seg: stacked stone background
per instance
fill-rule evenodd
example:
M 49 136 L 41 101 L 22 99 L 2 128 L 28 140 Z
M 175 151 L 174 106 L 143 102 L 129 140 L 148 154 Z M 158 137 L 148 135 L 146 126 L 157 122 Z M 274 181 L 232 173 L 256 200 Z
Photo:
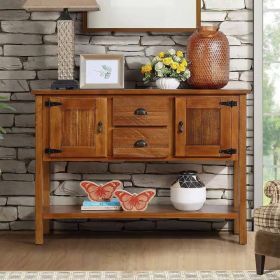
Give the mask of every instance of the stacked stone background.
M 49 88 L 51 83 L 57 76 L 57 53 L 56 20 L 60 17 L 58 13 L 27 12 L 21 9 L 23 0 L 0 0 L 0 97 L 15 108 L 16 112 L 2 110 L 0 116 L 0 125 L 6 128 L 7 132 L 4 139 L 0 141 L 0 168 L 2 172 L 0 184 L 0 230 L 28 230 L 34 228 L 34 178 L 35 174 L 34 147 L 34 97 L 30 94 L 30 90 Z M 98 163 L 71 163 L 61 162 L 52 166 L 51 200 L 53 204 L 76 204 L 81 202 L 78 184 L 83 179 L 101 182 L 113 179 L 123 180 L 126 189 L 139 191 L 147 187 L 157 188 L 157 196 L 153 203 L 169 203 L 169 188 L 180 172 L 189 169 L 198 171 L 201 180 L 205 182 L 208 189 L 207 196 L 209 204 L 227 205 L 232 203 L 232 167 L 215 163 L 200 164 L 196 163 Z M 188 34 L 180 33 L 130 33 L 112 32 L 89 34 L 82 33 L 82 18 L 80 14 L 72 14 L 76 21 L 76 62 L 78 67 L 79 62 L 78 55 L 84 53 L 120 53 L 126 55 L 126 87 L 142 86 L 138 69 L 140 65 L 147 62 L 151 56 L 170 48 L 185 49 Z M 203 0 L 202 5 L 202 17 L 203 25 L 219 25 L 221 30 L 228 36 L 230 47 L 230 82 L 226 88 L 251 89 L 253 80 L 253 0 Z M 54 223 L 55 229 L 119 230 L 158 229 L 180 230 L 182 229 L 199 230 L 231 229 L 231 223 L 220 221 L 205 222 L 171 220 L 173 221 L 70 221 Z M 251 229 L 251 210 L 253 206 L 253 94 L 249 94 L 247 102 L 248 115 L 247 122 L 247 168 L 248 228 Z

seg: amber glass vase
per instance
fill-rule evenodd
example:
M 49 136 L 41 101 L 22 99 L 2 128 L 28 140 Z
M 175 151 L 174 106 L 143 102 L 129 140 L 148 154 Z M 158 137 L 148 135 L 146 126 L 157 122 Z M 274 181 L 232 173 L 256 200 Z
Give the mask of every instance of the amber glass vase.
M 227 37 L 222 32 L 218 31 L 218 27 L 210 26 L 199 27 L 199 29 L 189 37 L 187 47 L 187 57 L 190 64 L 189 66 L 191 74 L 188 84 L 194 88 L 199 88 L 203 89 L 208 88 L 216 89 L 224 87 L 229 82 L 229 45 Z

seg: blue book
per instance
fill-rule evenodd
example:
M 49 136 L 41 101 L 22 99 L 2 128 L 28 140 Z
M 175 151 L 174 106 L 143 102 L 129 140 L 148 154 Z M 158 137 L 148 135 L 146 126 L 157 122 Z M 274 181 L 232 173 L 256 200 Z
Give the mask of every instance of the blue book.
M 83 201 L 83 206 L 120 206 L 120 202 L 119 201 L 117 198 L 113 198 L 112 200 L 108 201 L 95 202 L 87 200 Z

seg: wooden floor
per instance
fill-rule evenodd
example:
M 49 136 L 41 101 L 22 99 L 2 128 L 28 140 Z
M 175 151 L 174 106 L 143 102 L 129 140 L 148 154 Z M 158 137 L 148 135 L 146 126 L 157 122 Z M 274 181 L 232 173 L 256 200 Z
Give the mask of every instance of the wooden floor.
M 249 233 L 248 246 L 239 245 L 236 238 L 229 234 L 224 234 L 220 236 L 216 234 L 158 233 L 122 233 L 100 234 L 69 233 L 57 234 L 47 237 L 43 246 L 37 246 L 33 244 L 33 232 L 19 232 L 15 233 L 7 232 L 0 232 L 0 270 L 120 270 L 124 271 L 141 270 L 251 270 L 255 269 L 254 260 L 254 233 Z M 266 269 L 280 269 L 280 259 L 267 258 Z

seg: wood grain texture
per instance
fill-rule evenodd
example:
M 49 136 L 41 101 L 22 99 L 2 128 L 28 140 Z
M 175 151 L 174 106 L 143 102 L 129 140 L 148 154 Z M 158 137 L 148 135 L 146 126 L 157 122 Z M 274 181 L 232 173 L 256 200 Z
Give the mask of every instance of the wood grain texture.
M 60 150 L 63 152 L 50 154 L 51 159 L 52 158 L 83 157 L 103 157 L 107 156 L 107 98 L 84 98 L 80 99 L 76 98 L 58 97 L 49 99 L 52 102 L 58 102 L 63 105 L 58 106 L 54 106 L 49 109 L 50 113 L 50 143 L 49 148 Z
M 216 146 L 220 144 L 220 110 L 216 109 L 187 109 L 186 119 L 185 121 L 187 125 L 187 133 L 186 138 L 188 145 L 194 146 L 197 145 L 216 145 Z
M 239 180 L 239 163 L 238 161 L 234 161 L 234 170 L 233 189 L 233 205 L 235 210 L 238 211 L 239 211 L 240 203 L 240 199 Z M 239 213 L 237 219 L 234 220 L 234 234 L 238 235 L 240 231 L 239 224 L 240 224 L 239 217 Z
M 43 162 L 43 170 L 44 174 L 43 183 L 43 205 L 46 207 L 50 206 L 50 164 L 47 162 Z M 50 232 L 51 222 L 52 221 L 44 221 L 43 224 L 43 228 L 44 234 L 48 234 Z
M 152 232 L 137 231 L 108 233 L 104 232 L 60 232 L 46 237 L 46 246 L 39 248 L 33 245 L 33 232 L 13 232 L 1 231 L 0 236 L 0 255 L 5 257 L 0 257 L 0 270 L 7 271 L 111 271 L 163 271 L 167 270 L 172 271 L 215 270 L 225 271 L 230 270 L 255 270 L 254 247 L 255 235 L 252 231 L 248 233 L 248 246 L 242 246 L 238 245 L 238 237 L 228 233 L 216 233 L 188 232 L 184 231 L 178 232 L 168 232 L 164 231 Z M 267 257 L 265 270 L 280 270 L 280 259 Z
M 186 98 L 184 97 L 176 97 L 175 100 L 175 132 L 174 130 L 175 136 L 175 156 L 178 157 L 185 157 L 186 153 L 185 154 L 186 138 L 186 117 Z
M 35 91 L 36 97 L 36 229 L 35 240 L 36 244 L 43 244 L 43 232 L 48 233 L 48 221 L 54 219 L 84 219 L 88 218 L 105 219 L 136 219 L 147 218 L 164 219 L 168 218 L 189 219 L 229 219 L 234 220 L 234 232 L 240 235 L 240 244 L 246 244 L 247 240 L 246 225 L 246 95 L 248 91 L 204 90 L 180 90 L 176 91 L 148 90 L 81 90 L 65 91 Z M 49 162 L 54 161 L 123 161 L 139 161 L 139 159 L 146 161 L 180 161 L 184 162 L 193 161 L 215 161 L 219 162 L 234 161 L 234 207 L 214 206 L 206 206 L 199 212 L 179 212 L 173 208 L 152 206 L 147 212 L 137 213 L 111 212 L 81 212 L 79 207 L 65 206 L 49 206 Z M 135 110 L 143 107 L 149 114 L 140 118 L 131 116 Z M 233 148 L 239 150 L 236 155 L 229 155 L 221 154 L 219 150 Z M 61 149 L 63 152 L 50 156 L 44 153 L 45 148 Z M 237 101 L 238 106 L 232 108 L 219 104 L 226 101 Z M 61 106 L 47 107 L 43 105 L 45 101 L 61 102 Z M 147 144 L 142 147 L 136 147 L 135 143 L 142 140 Z
M 181 219 L 232 219 L 232 220 L 236 218 L 238 214 L 231 206 L 219 206 L 205 205 L 201 210 L 192 212 L 188 212 L 180 211 L 176 210 L 173 206 L 169 205 L 150 205 L 147 210 L 142 212 L 110 211 L 81 211 L 80 206 L 55 206 L 45 207 L 43 215 L 44 219 L 81 219 L 85 218 L 100 219 L 139 219 L 143 218 L 158 219 L 172 219 L 176 218 Z
M 219 164 L 223 164 L 228 161 L 231 162 L 235 161 L 235 158 L 234 161 L 231 157 L 225 158 L 226 157 L 221 158 L 213 157 L 206 156 L 208 157 L 184 157 L 180 158 L 180 157 L 169 156 L 165 158 L 164 157 L 164 161 L 169 162 L 175 162 L 173 161 L 184 163 L 192 163 L 193 161 L 199 163 L 206 161 L 207 162 L 211 162 Z M 89 158 L 91 157 L 75 158 L 69 158 L 65 159 L 61 158 L 50 158 L 46 155 L 44 155 L 43 160 L 43 161 L 50 162 L 55 162 L 64 161 L 66 160 L 70 162 L 76 161 L 79 162 L 87 162 L 94 161 L 95 159 L 95 158 Z M 109 157 L 104 157 L 96 158 L 97 161 L 100 162 L 124 162 L 124 160 L 128 162 L 139 162 L 139 158 L 132 158 L 134 157 L 129 158 L 121 159 L 123 158 L 118 158 L 111 156 L 107 156 Z M 148 159 L 143 159 L 143 161 L 148 160 L 146 161 L 153 162 L 157 162 L 160 160 L 157 158 L 150 158 Z
M 43 244 L 43 235 L 44 231 L 43 216 L 43 212 L 44 202 L 46 203 L 45 206 L 48 206 L 48 200 L 45 192 L 48 188 L 45 185 L 48 179 L 49 175 L 47 171 L 47 167 L 48 163 L 42 161 L 44 151 L 42 142 L 43 136 L 43 130 L 44 130 L 42 110 L 43 108 L 43 97 L 37 97 L 35 105 L 36 111 L 36 165 L 35 170 L 36 168 L 35 186 L 36 184 L 35 193 L 35 226 L 36 230 L 35 235 L 35 244 Z
M 169 103 L 171 102 L 171 98 L 167 97 L 163 97 L 155 96 L 157 97 L 141 96 L 142 97 L 135 96 L 137 97 L 117 97 L 113 98 L 113 125 L 116 126 L 167 126 L 169 121 Z M 138 111 L 143 111 L 144 115 L 139 115 Z
M 239 143 L 239 173 L 238 171 L 239 177 L 239 197 L 240 201 L 239 210 L 239 236 L 240 240 L 239 241 L 241 245 L 247 244 L 247 224 L 246 189 L 246 96 L 242 96 L 240 99 L 240 120 Z
M 232 157 L 229 155 L 220 153 L 221 150 L 233 148 L 238 149 L 232 146 L 232 134 L 237 135 L 238 131 L 236 125 L 233 132 L 232 121 L 233 118 L 238 118 L 238 114 L 234 114 L 231 107 L 221 105 L 220 102 L 239 100 L 235 97 L 213 96 L 205 98 L 205 97 L 192 97 L 184 97 L 176 98 L 176 125 L 179 126 L 181 121 L 183 124 L 183 128 L 182 132 L 177 126 L 176 135 L 176 156 L 187 157 L 202 157 L 206 156 L 213 157 Z
M 232 146 L 237 148 L 237 149 L 239 153 L 239 135 L 240 111 L 240 106 L 232 107 Z M 233 192 L 233 197 L 234 209 L 237 210 L 239 209 L 240 202 L 239 191 L 239 165 L 238 161 L 235 160 L 239 158 L 238 154 L 232 156 L 232 159 L 234 159 L 234 165 Z M 239 234 L 239 216 L 238 218 L 234 220 L 234 234 Z M 238 98 L 238 101 L 240 105 L 240 98 Z
M 164 158 L 169 156 L 169 133 L 168 128 L 159 128 L 117 128 L 113 129 L 113 156 L 117 158 L 119 157 L 124 158 Z M 147 146 L 145 147 L 139 148 L 135 146 L 138 141 L 144 141 Z
M 151 96 L 156 95 L 165 96 L 171 95 L 178 96 L 193 95 L 197 96 L 201 95 L 210 96 L 224 95 L 237 96 L 249 94 L 251 92 L 248 90 L 225 90 L 221 89 L 217 90 L 209 89 L 181 89 L 171 90 L 149 89 L 118 89 L 82 90 L 79 89 L 75 90 L 52 90 L 46 89 L 44 90 L 33 90 L 31 94 L 38 95 L 56 96 L 60 96 L 67 95 L 65 96 L 82 95 L 108 95 L 115 96 L 119 95 L 123 96 L 132 95 L 142 95 L 140 96 L 146 95 Z

